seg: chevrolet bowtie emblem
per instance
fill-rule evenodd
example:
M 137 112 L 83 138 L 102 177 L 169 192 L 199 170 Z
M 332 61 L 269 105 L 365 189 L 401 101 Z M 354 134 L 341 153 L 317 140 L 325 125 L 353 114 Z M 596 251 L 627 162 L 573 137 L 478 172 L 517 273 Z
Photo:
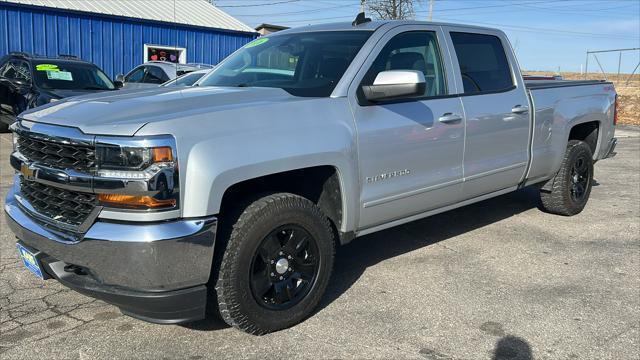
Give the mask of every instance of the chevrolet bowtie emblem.
M 24 178 L 28 180 L 33 179 L 35 176 L 35 169 L 30 168 L 28 164 L 22 162 L 20 171 Z

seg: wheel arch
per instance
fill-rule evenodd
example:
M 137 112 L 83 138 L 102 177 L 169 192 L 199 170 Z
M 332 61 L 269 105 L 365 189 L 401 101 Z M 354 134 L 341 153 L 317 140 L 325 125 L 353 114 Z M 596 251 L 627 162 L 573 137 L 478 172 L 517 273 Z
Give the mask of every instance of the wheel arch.
M 355 219 L 354 217 L 355 209 L 350 208 L 350 204 L 356 204 L 357 200 L 352 198 L 353 194 L 357 194 L 353 182 L 354 178 L 350 168 L 333 163 L 311 162 L 295 167 L 290 167 L 292 160 L 263 163 L 257 166 L 233 169 L 220 174 L 213 181 L 207 202 L 207 214 L 220 214 L 243 199 L 257 194 L 269 192 L 290 192 L 307 198 L 319 206 L 331 221 L 342 244 L 353 239 Z

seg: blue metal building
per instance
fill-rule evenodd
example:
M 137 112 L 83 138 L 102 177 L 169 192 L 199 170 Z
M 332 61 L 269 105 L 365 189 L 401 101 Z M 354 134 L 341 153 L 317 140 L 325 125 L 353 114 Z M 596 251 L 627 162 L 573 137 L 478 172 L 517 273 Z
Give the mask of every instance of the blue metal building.
M 47 0 L 0 0 L 0 57 L 14 50 L 55 57 L 61 54 L 73 55 L 96 64 L 112 77 L 119 73 L 126 73 L 138 64 L 158 57 L 157 53 L 179 53 L 179 56 L 165 56 L 168 61 L 215 64 L 237 49 L 255 38 L 257 34 L 253 29 L 215 7 L 205 0 L 87 0 L 83 1 Z

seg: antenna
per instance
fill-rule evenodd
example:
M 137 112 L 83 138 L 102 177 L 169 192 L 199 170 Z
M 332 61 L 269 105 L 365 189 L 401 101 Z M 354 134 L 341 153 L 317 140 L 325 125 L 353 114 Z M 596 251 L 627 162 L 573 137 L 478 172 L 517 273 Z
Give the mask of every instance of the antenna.
M 371 22 L 371 19 L 366 17 L 364 11 L 359 13 L 358 14 L 355 19 L 352 23 L 352 26 L 357 26 L 364 23 Z

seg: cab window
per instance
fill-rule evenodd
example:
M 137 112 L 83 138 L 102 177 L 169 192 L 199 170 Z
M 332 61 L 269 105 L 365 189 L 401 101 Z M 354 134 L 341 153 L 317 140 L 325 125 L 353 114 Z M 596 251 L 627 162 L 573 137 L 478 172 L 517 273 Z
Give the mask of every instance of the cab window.
M 451 32 L 451 39 L 453 43 L 459 64 L 465 94 L 473 94 L 504 91 L 512 88 L 514 84 L 509 65 L 501 40 L 498 37 L 491 35 L 471 33 Z
M 413 31 L 399 34 L 392 38 L 382 50 L 363 79 L 363 85 L 372 85 L 378 73 L 389 70 L 416 70 L 420 71 L 425 75 L 426 85 L 425 93 L 418 97 L 431 97 L 435 96 L 446 95 L 447 91 L 442 63 L 436 36 L 435 32 L 425 31 Z

